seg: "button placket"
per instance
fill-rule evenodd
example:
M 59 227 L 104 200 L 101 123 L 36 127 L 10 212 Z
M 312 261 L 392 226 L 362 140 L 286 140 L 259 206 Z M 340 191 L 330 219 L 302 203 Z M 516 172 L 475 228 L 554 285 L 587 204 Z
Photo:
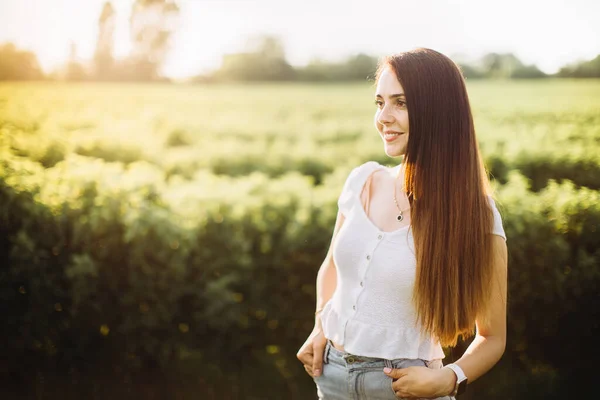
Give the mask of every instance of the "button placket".
M 364 272 L 359 283 L 360 287 L 364 288 L 365 281 L 367 272 L 369 267 L 372 256 L 378 246 L 380 242 L 383 237 L 383 233 L 379 232 L 377 236 L 377 240 L 371 243 L 374 245 L 371 248 L 370 252 L 367 253 L 365 257 L 366 260 Z M 361 289 L 356 298 L 355 303 L 352 307 L 353 311 L 356 311 L 359 298 L 362 293 L 364 289 Z
M 363 248 L 363 261 L 359 267 L 359 287 L 352 290 L 353 292 L 352 310 L 345 308 L 347 317 L 343 324 L 342 339 L 345 342 L 348 323 L 354 318 L 357 312 L 358 303 L 364 290 L 367 274 L 371 265 L 372 260 L 376 250 L 384 240 L 386 233 L 382 231 L 377 230 L 372 232 L 368 235 L 372 238 L 366 244 L 365 248 Z

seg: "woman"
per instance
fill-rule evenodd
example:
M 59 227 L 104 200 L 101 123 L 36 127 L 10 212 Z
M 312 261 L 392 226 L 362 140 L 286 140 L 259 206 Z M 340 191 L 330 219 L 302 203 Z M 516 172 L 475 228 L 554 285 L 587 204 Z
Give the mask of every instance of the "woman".
M 466 390 L 466 385 L 486 373 L 504 353 L 506 333 L 507 246 L 502 223 L 480 155 L 464 80 L 457 66 L 448 57 L 429 49 L 417 49 L 385 58 L 377 71 L 375 125 L 389 157 L 402 157 L 402 162 L 394 168 L 387 168 L 375 162 L 368 162 L 354 169 L 347 178 L 338 201 L 339 210 L 330 248 L 317 276 L 316 326 L 297 354 L 309 375 L 314 377 L 320 399 L 371 399 L 426 398 L 450 399 Z M 459 337 L 471 337 L 475 338 L 461 358 L 453 364 L 442 366 L 443 348 L 455 346 Z

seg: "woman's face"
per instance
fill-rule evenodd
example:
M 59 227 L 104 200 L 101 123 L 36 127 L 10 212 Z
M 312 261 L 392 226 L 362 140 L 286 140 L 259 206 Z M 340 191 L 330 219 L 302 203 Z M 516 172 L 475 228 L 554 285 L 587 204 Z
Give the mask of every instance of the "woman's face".
M 387 66 L 382 72 L 377 83 L 375 104 L 377 105 L 377 110 L 375 114 L 375 125 L 384 143 L 384 149 L 386 154 L 391 157 L 398 157 L 404 155 L 407 147 L 409 131 L 409 119 L 405 96 L 401 85 L 393 71 Z

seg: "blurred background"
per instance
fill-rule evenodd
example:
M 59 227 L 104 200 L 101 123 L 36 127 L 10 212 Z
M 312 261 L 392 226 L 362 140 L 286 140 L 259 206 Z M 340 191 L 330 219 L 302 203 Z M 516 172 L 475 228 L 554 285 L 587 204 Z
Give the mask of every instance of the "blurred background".
M 342 184 L 352 168 L 371 159 L 390 166 L 399 161 L 387 157 L 374 127 L 374 72 L 380 56 L 419 47 L 431 47 L 458 62 L 466 78 L 480 144 L 509 242 L 508 344 L 503 358 L 488 374 L 472 384 L 463 399 L 562 399 L 595 397 L 600 328 L 600 83 L 600 2 L 579 0 L 508 0 L 498 3 L 470 1 L 405 1 L 143 0 L 0 0 L 0 393 L 1 399 L 130 399 L 316 399 L 315 385 L 294 356 L 313 328 L 316 274 L 329 246 Z M 446 349 L 445 364 L 458 359 L 469 343 L 463 341 L 454 349 Z

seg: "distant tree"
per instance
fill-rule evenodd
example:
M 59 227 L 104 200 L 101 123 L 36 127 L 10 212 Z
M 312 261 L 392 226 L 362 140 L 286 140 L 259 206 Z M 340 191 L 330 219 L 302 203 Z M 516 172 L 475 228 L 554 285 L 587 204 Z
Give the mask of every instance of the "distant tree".
M 500 53 L 488 53 L 481 60 L 485 76 L 489 78 L 511 78 L 513 71 L 514 71 L 524 66 L 522 62 L 512 53 L 498 54 Z
M 35 54 L 31 52 L 19 50 L 11 43 L 7 43 L 0 46 L 0 80 L 34 80 L 44 78 L 44 75 L 39 65 L 39 63 Z
M 246 46 L 250 52 L 261 54 L 261 55 L 270 59 L 285 59 L 285 49 L 283 43 L 280 38 L 273 35 L 257 35 L 249 38 L 247 42 Z
M 130 78 L 138 80 L 152 80 L 159 77 L 161 68 L 164 64 L 170 45 L 170 39 L 176 28 L 176 24 L 180 9 L 173 0 L 134 0 L 130 21 L 130 33 L 132 41 L 132 50 L 126 66 L 132 74 Z
M 563 77 L 586 78 L 600 78 L 600 54 L 593 59 L 588 61 L 584 61 L 577 63 L 572 64 L 562 67 L 558 73 L 558 76 Z
M 114 34 L 116 26 L 116 18 L 115 11 L 110 1 L 107 1 L 104 5 L 98 21 L 98 34 L 96 48 L 94 56 L 94 65 L 95 69 L 94 74 L 96 78 L 101 80 L 108 79 L 111 77 L 114 61 L 113 51 L 114 47 Z
M 68 81 L 79 81 L 87 79 L 87 74 L 84 66 L 79 62 L 77 48 L 76 44 L 71 41 L 69 58 L 66 66 L 65 77 Z
M 470 64 L 469 64 L 465 62 L 458 64 L 460 69 L 462 72 L 463 76 L 467 79 L 480 79 L 485 77 L 485 73 L 479 68 Z
M 359 53 L 346 59 L 345 63 L 343 64 L 345 71 L 344 78 L 348 80 L 364 80 L 373 79 L 377 68 L 378 60 L 377 58 L 363 53 Z
M 517 57 L 511 53 L 506 53 L 502 54 L 496 53 L 489 53 L 481 58 L 479 68 L 475 66 L 463 66 L 465 72 L 472 73 L 479 69 L 480 73 L 487 78 L 514 78 L 518 79 L 529 78 L 542 78 L 548 76 L 535 65 L 526 65 Z
M 367 55 L 363 53 L 351 56 L 341 62 L 328 62 L 318 59 L 314 59 L 305 66 L 297 69 L 297 76 L 299 80 L 306 81 L 364 81 L 374 79 L 378 61 L 377 57 Z
M 544 78 L 548 76 L 548 75 L 541 71 L 537 66 L 533 65 L 524 65 L 519 67 L 512 71 L 511 78 L 518 79 L 531 79 Z
M 231 54 L 223 56 L 221 68 L 215 72 L 213 79 L 217 80 L 244 81 L 275 81 L 290 80 L 294 79 L 295 72 L 292 66 L 286 61 L 283 43 L 277 37 L 266 35 L 253 38 L 249 43 L 250 48 L 248 52 Z
M 305 66 L 297 68 L 297 79 L 303 81 L 317 81 L 315 82 L 333 80 L 335 76 L 335 71 L 331 69 L 339 70 L 339 65 L 337 64 L 329 63 L 320 59 L 313 59 Z

